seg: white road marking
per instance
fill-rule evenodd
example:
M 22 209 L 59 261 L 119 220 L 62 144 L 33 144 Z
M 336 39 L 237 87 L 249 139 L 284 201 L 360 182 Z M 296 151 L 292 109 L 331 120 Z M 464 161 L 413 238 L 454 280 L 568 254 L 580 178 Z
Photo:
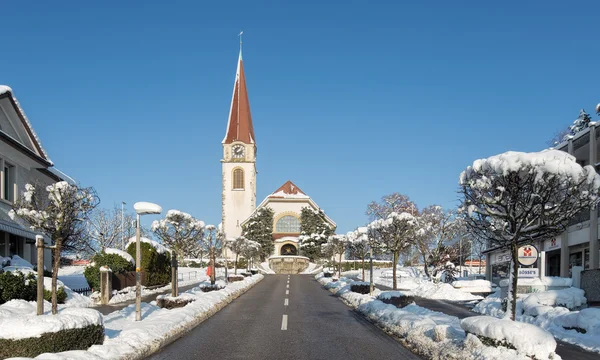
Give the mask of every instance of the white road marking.
M 287 284 L 286 287 L 289 288 L 289 284 Z
M 288 306 L 289 304 L 289 300 L 287 297 L 284 301 L 284 306 Z
M 286 290 L 286 295 L 289 295 L 289 290 Z
M 281 330 L 287 330 L 288 317 L 289 316 L 284 314 L 282 319 L 282 323 Z

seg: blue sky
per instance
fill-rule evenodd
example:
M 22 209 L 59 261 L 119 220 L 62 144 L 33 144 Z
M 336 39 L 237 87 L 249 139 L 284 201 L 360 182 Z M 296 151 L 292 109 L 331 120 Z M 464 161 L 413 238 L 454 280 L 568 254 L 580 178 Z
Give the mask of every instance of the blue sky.
M 407 194 L 421 207 L 436 203 L 449 208 L 458 204 L 457 181 L 460 172 L 474 160 L 510 150 L 540 151 L 552 135 L 575 119 L 581 107 L 591 112 L 600 99 L 598 28 L 598 2 L 530 1 L 485 2 L 477 1 L 401 2 L 356 1 L 244 2 L 106 1 L 90 4 L 77 1 L 43 2 L 2 2 L 0 84 L 11 85 L 55 165 L 85 186 L 95 186 L 105 208 L 126 201 L 130 209 L 135 201 L 148 201 L 185 211 L 211 224 L 221 221 L 221 143 L 225 130 L 236 66 L 239 30 L 244 30 L 244 61 L 258 148 L 258 199 L 262 199 L 289 179 L 312 197 L 338 224 L 338 230 L 344 232 L 366 223 L 366 204 L 394 191 Z

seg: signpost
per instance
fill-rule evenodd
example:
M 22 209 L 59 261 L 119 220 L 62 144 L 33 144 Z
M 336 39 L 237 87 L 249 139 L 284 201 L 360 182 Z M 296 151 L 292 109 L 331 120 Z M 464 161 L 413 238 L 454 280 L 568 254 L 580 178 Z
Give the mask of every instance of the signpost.
M 532 245 L 524 245 L 526 246 L 521 246 L 518 250 L 518 262 L 523 266 L 529 266 L 534 265 L 538 258 L 538 251 L 536 247 Z

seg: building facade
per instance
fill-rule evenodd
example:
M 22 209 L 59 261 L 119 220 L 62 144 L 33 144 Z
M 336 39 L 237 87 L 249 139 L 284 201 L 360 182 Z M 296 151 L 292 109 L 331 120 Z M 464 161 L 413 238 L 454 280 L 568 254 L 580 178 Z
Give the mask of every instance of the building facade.
M 599 264 L 600 254 L 598 236 L 599 231 L 598 214 L 598 209 L 591 209 L 580 212 L 570 223 L 566 231 L 554 238 L 534 243 L 540 253 L 537 266 L 541 276 L 551 276 L 570 277 L 572 267 L 581 267 L 585 270 L 600 268 Z M 600 148 L 599 144 L 600 132 L 599 124 L 591 122 L 589 127 L 581 131 L 555 147 L 555 149 L 567 152 L 575 157 L 577 162 L 582 166 L 591 165 L 598 171 L 600 167 Z M 486 262 L 488 278 L 494 281 L 508 277 L 508 269 L 510 262 L 510 254 L 506 251 L 490 249 L 488 253 Z
M 0 85 L 0 257 L 8 257 L 17 255 L 35 265 L 37 261 L 37 251 L 35 245 L 35 237 L 38 233 L 32 231 L 16 220 L 12 220 L 8 215 L 14 202 L 23 191 L 27 183 L 36 184 L 44 187 L 55 182 L 65 180 L 73 181 L 62 173 L 54 168 L 52 163 L 10 87 Z M 48 249 L 45 255 L 45 265 L 47 269 L 51 268 L 51 254 Z M 49 244 L 49 239 L 45 240 Z

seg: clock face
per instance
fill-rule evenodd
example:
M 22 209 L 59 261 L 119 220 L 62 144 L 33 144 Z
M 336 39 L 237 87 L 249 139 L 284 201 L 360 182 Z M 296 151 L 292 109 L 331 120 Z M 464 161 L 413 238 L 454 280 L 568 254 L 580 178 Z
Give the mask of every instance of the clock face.
M 233 154 L 233 158 L 243 158 L 244 156 L 245 150 L 244 146 L 240 145 L 235 145 L 232 149 Z

